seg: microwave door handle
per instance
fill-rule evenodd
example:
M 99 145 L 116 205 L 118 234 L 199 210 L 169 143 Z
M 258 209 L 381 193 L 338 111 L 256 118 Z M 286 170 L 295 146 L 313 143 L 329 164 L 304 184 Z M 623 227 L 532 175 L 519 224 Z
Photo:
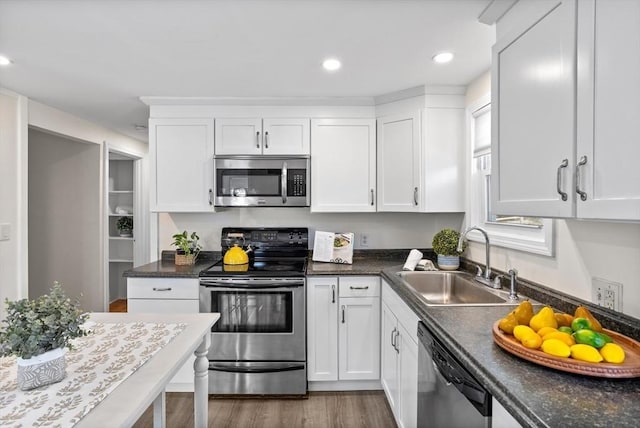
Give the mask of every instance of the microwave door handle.
M 287 203 L 287 163 L 283 161 L 283 164 L 281 176 L 281 193 L 283 205 Z

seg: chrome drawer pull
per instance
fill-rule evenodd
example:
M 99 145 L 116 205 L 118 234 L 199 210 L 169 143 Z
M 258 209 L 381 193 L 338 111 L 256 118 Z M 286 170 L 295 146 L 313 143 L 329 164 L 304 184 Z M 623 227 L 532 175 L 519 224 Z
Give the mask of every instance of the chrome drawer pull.
M 348 287 L 352 290 L 365 290 L 369 288 L 369 286 L 357 286 L 355 287 L 353 286 Z
M 557 173 L 557 191 L 559 195 L 560 193 L 562 201 L 567 201 L 568 197 L 567 193 L 562 191 L 561 188 L 561 171 L 562 169 L 567 167 L 568 165 L 568 159 L 564 159 L 559 167 L 558 166 Z
M 153 291 L 170 291 L 173 289 L 170 287 L 162 288 L 154 287 L 153 286 Z

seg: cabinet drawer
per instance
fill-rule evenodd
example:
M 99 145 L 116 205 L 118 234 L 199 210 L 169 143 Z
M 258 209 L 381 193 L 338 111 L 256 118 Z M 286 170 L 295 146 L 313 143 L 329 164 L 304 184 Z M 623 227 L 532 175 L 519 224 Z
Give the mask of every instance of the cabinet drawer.
M 355 276 L 351 277 L 339 277 L 339 297 L 375 297 L 380 296 L 380 278 L 372 276 Z
M 133 299 L 129 298 L 127 301 L 127 311 L 130 313 L 199 313 L 199 301 L 195 300 L 179 299 L 180 300 L 164 299 Z
M 127 283 L 127 297 L 130 299 L 190 299 L 199 300 L 199 283 L 198 279 L 182 278 L 128 278 Z

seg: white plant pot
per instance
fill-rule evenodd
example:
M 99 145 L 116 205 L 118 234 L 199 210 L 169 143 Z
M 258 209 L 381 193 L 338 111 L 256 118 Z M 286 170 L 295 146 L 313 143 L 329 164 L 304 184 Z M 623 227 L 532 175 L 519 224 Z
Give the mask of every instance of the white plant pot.
M 28 359 L 17 358 L 17 385 L 22 390 L 28 390 L 61 381 L 66 375 L 66 364 L 65 359 L 66 349 L 58 348 Z
M 446 256 L 438 254 L 437 257 L 437 262 L 439 269 L 444 270 L 458 270 L 460 263 L 459 256 Z

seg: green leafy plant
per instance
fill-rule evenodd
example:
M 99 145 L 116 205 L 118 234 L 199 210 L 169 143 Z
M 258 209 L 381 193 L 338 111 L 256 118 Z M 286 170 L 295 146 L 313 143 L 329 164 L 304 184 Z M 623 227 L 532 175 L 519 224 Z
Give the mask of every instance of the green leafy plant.
M 124 216 L 119 218 L 118 219 L 116 225 L 117 229 L 121 231 L 124 230 L 133 230 L 133 217 Z
M 466 249 L 467 243 L 463 242 L 462 251 L 458 252 L 457 249 L 458 243 L 460 236 L 459 232 L 452 229 L 443 229 L 435 234 L 432 241 L 432 246 L 435 253 L 440 255 L 449 256 L 459 256 Z
M 79 308 L 79 300 L 72 300 L 66 296 L 60 283 L 54 282 L 51 292 L 34 300 L 24 299 L 13 301 L 5 300 L 7 307 L 7 318 L 1 322 L 5 326 L 0 331 L 0 356 L 14 355 L 26 359 L 33 357 L 54 349 L 67 347 L 71 349 L 71 340 L 78 337 L 86 336 L 87 332 L 81 326 L 90 317 Z
M 172 237 L 174 240 L 171 245 L 176 246 L 179 254 L 189 255 L 193 254 L 195 258 L 199 253 L 202 247 L 198 242 L 200 238 L 199 237 L 196 232 L 191 232 L 190 236 L 186 230 L 179 234 L 174 234 Z

